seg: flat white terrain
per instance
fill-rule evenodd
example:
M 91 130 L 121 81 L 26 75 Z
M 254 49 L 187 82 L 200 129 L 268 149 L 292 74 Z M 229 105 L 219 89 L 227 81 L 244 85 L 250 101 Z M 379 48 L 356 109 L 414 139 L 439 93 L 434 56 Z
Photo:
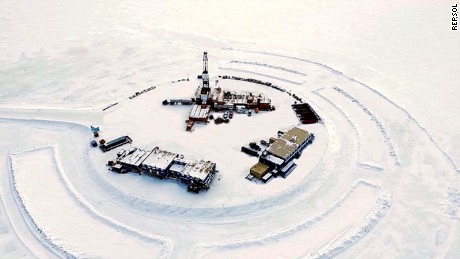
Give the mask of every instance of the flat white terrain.
M 0 162 L 0 258 L 100 257 L 105 258 L 330 258 L 459 258 L 460 251 L 460 151 L 458 88 L 459 33 L 450 30 L 450 2 L 416 1 L 402 3 L 390 1 L 371 2 L 362 0 L 344 3 L 307 1 L 270 2 L 262 1 L 228 2 L 178 1 L 120 1 L 50 1 L 30 2 L 2 1 L 0 5 Z M 132 146 L 146 149 L 157 147 L 186 156 L 216 162 L 219 171 L 209 190 L 196 194 L 187 192 L 184 184 L 170 180 L 162 180 L 143 174 L 117 174 L 107 170 L 106 162 L 115 158 L 119 148 L 105 153 L 88 145 L 93 138 L 89 125 L 101 126 L 101 138 L 108 140 L 128 134 L 133 140 Z M 197 125 L 192 133 L 184 131 L 190 106 L 161 105 L 164 99 L 191 98 L 199 83 L 196 76 L 202 72 L 202 51 L 208 51 L 211 85 L 234 91 L 247 91 L 269 95 L 276 111 L 254 113 L 251 117 L 237 113 L 228 124 Z M 265 184 L 248 181 L 245 177 L 257 159 L 240 152 L 241 145 L 265 139 L 296 125 L 315 134 L 316 138 L 297 161 L 298 167 L 285 179 L 279 177 Z M 323 119 L 319 124 L 301 125 L 291 107 L 295 100 L 292 93 L 309 103 Z M 278 86 L 286 92 L 263 85 L 217 77 L 223 75 L 258 79 Z M 134 98 L 128 97 L 151 88 Z
M 96 256 L 101 257 L 115 257 L 124 258 L 132 256 L 140 258 L 160 257 L 162 249 L 161 239 L 156 242 L 144 237 L 144 239 L 133 237 L 129 231 L 124 231 L 122 227 L 111 221 L 104 221 L 105 218 L 90 207 L 81 207 L 86 204 L 81 201 L 67 181 L 61 169 L 53 148 L 42 148 L 12 155 L 12 167 L 14 188 L 18 193 L 18 198 L 24 207 L 24 211 L 29 214 L 35 225 L 44 236 L 44 242 L 50 242 L 49 246 L 53 248 L 58 247 L 64 251 L 63 255 L 70 255 L 78 257 Z M 102 239 L 105 243 L 102 247 L 100 244 Z

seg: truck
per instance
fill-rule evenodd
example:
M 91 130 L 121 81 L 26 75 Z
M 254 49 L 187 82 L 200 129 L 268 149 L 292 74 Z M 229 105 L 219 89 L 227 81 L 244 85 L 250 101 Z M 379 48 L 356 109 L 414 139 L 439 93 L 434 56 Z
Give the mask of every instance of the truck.
M 259 155 L 259 153 L 255 150 L 248 147 L 243 146 L 241 149 L 241 151 L 249 155 L 258 157 Z
M 235 108 L 236 113 L 240 113 L 242 114 L 246 113 L 246 109 L 247 110 L 245 106 L 240 105 L 236 106 L 236 110 Z
M 105 152 L 106 152 L 113 149 L 128 143 L 132 143 L 132 139 L 128 136 L 123 136 L 118 138 L 102 144 L 99 146 L 102 151 Z

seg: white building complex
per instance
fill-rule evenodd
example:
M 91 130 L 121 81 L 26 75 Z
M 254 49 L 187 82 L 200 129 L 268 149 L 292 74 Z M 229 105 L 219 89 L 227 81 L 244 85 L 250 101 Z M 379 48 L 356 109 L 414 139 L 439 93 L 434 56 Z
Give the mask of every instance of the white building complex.
M 162 150 L 158 147 L 156 147 L 151 150 L 145 150 L 137 148 L 132 148 L 128 150 L 121 150 L 118 154 L 118 158 L 116 159 L 116 163 L 111 166 L 111 170 L 119 173 L 136 172 L 140 174 L 144 173 L 144 172 L 155 176 L 161 179 L 168 178 L 175 179 L 188 185 L 188 190 L 191 191 L 198 192 L 203 189 L 209 189 L 211 183 L 214 178 L 217 171 L 215 162 L 200 160 L 186 160 L 183 155 Z
M 259 162 L 250 169 L 250 178 L 255 177 L 265 182 L 269 180 L 273 176 L 277 177 L 278 176 L 286 177 L 295 169 L 296 165 L 294 161 L 295 158 L 299 158 L 306 146 L 312 143 L 315 137 L 314 134 L 294 126 L 288 131 L 282 134 L 278 139 L 274 140 L 266 150 L 262 152 L 262 154 L 259 158 Z

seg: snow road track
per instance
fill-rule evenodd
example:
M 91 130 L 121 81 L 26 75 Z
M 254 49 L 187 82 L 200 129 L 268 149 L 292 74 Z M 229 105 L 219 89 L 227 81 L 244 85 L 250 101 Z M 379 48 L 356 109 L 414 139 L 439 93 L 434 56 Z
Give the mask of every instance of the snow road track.
M 279 80 L 296 85 L 302 85 L 305 81 L 306 74 L 301 74 L 301 72 L 296 71 L 282 67 L 262 63 L 254 62 L 250 62 L 233 60 L 218 68 L 225 70 L 231 70 L 243 72 L 252 73 L 270 78 Z
M 376 116 L 373 112 L 372 112 L 362 103 L 354 97 L 349 94 L 343 90 L 337 87 L 333 87 L 333 89 L 347 98 L 351 101 L 359 106 L 371 120 L 375 125 L 383 136 L 385 144 L 388 146 L 390 156 L 393 157 L 395 165 L 399 165 L 400 163 L 397 153 L 395 149 L 393 141 L 388 132 L 388 131 L 383 124 Z
M 70 193 L 67 185 L 61 174 L 54 149 L 49 147 L 11 154 L 12 172 L 15 190 L 23 207 L 35 224 L 38 231 L 43 233 L 52 248 L 58 249 L 60 253 L 66 256 L 86 257 L 127 258 L 131 257 L 142 258 L 166 258 L 169 250 L 164 240 L 152 238 L 121 226 L 95 213 L 88 213 L 91 209 L 83 205 L 74 194 Z
M 11 184 L 10 166 L 10 156 L 5 154 L 4 159 L 7 165 L 4 172 L 0 169 L 0 174 L 1 178 L 0 183 L 0 244 L 2 244 L 3 252 L 2 258 L 19 258 L 19 252 L 21 256 L 29 255 L 30 257 L 35 256 L 39 258 L 57 258 L 60 256 L 47 246 L 44 246 L 39 235 L 38 237 L 35 232 L 31 232 L 30 228 L 35 226 L 32 226 L 30 221 L 23 216 L 21 208 L 17 207 L 17 198 L 12 191 L 13 188 Z M 13 237 L 9 239 L 7 237 L 9 233 Z M 13 240 L 18 241 L 15 244 Z
M 300 81 L 300 82 L 287 79 L 281 77 L 273 76 L 272 77 L 271 73 L 263 73 L 254 71 L 254 69 L 249 70 L 245 69 L 239 68 L 240 65 L 238 63 L 238 68 L 226 67 L 219 67 L 220 70 L 229 71 L 239 72 L 244 74 L 248 74 L 255 75 L 271 79 L 274 79 L 282 82 L 287 83 L 298 85 L 300 85 L 304 83 L 304 81 Z
M 388 159 L 388 154 L 387 149 L 385 146 L 385 139 L 381 132 L 378 129 L 371 119 L 360 107 L 337 92 L 329 88 L 325 88 L 319 91 L 315 91 L 314 93 L 326 100 L 338 110 L 339 110 L 353 128 L 358 140 L 358 166 L 375 168 L 379 170 L 382 170 Z
M 214 258 L 218 257 L 225 258 L 246 258 L 249 254 L 255 254 L 264 255 L 264 258 L 277 258 L 281 257 L 292 258 L 302 256 L 305 252 L 309 253 L 324 245 L 329 243 L 334 240 L 344 232 L 353 237 L 357 229 L 370 229 L 367 218 L 372 218 L 376 211 L 382 216 L 372 222 L 373 227 L 384 214 L 381 210 L 381 203 L 379 197 L 380 187 L 365 180 L 356 180 L 337 200 L 318 215 L 310 217 L 304 221 L 261 237 L 245 240 L 240 240 L 216 244 L 206 244 L 199 246 L 195 252 L 195 256 L 199 258 L 209 257 Z M 357 228 L 355 225 L 357 220 L 363 222 Z M 359 238 L 353 238 L 355 243 Z M 360 234 L 360 239 L 364 236 Z M 328 250 L 329 246 L 324 249 Z M 257 236 L 257 232 L 253 235 Z M 338 242 L 342 242 L 341 238 Z
M 379 196 L 377 203 L 373 210 L 362 220 L 362 222 L 346 233 L 337 238 L 331 242 L 327 245 L 316 251 L 310 254 L 310 258 L 329 258 L 334 256 L 342 252 L 365 236 L 386 214 L 389 209 L 390 209 L 392 200 L 392 196 L 384 192 L 382 192 Z
M 300 72 L 293 69 L 283 67 L 279 66 L 276 66 L 268 64 L 256 62 L 242 61 L 237 60 L 233 60 L 229 62 L 232 63 L 236 63 L 252 65 L 266 67 L 294 74 L 305 76 L 308 74 Z

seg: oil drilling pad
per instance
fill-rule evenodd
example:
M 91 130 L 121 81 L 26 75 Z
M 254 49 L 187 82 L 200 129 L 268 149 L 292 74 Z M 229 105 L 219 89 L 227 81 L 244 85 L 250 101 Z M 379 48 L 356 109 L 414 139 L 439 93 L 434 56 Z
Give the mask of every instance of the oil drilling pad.
M 251 116 L 253 110 L 257 113 L 260 111 L 271 111 L 275 109 L 271 104 L 271 100 L 263 94 L 257 94 L 250 92 L 233 92 L 225 90 L 220 87 L 210 87 L 210 79 L 208 71 L 208 61 L 207 52 L 204 52 L 203 57 L 203 72 L 198 77 L 200 84 L 197 89 L 193 98 L 189 99 L 172 99 L 163 101 L 163 105 L 175 105 L 179 104 L 184 105 L 191 105 L 191 109 L 187 122 L 186 130 L 193 131 L 195 123 L 208 123 L 210 119 L 214 119 L 211 112 L 224 112 L 223 120 L 221 117 L 215 119 L 216 124 L 223 122 L 229 122 L 229 118 L 233 117 L 233 111 L 240 113 L 245 113 L 249 116 Z

